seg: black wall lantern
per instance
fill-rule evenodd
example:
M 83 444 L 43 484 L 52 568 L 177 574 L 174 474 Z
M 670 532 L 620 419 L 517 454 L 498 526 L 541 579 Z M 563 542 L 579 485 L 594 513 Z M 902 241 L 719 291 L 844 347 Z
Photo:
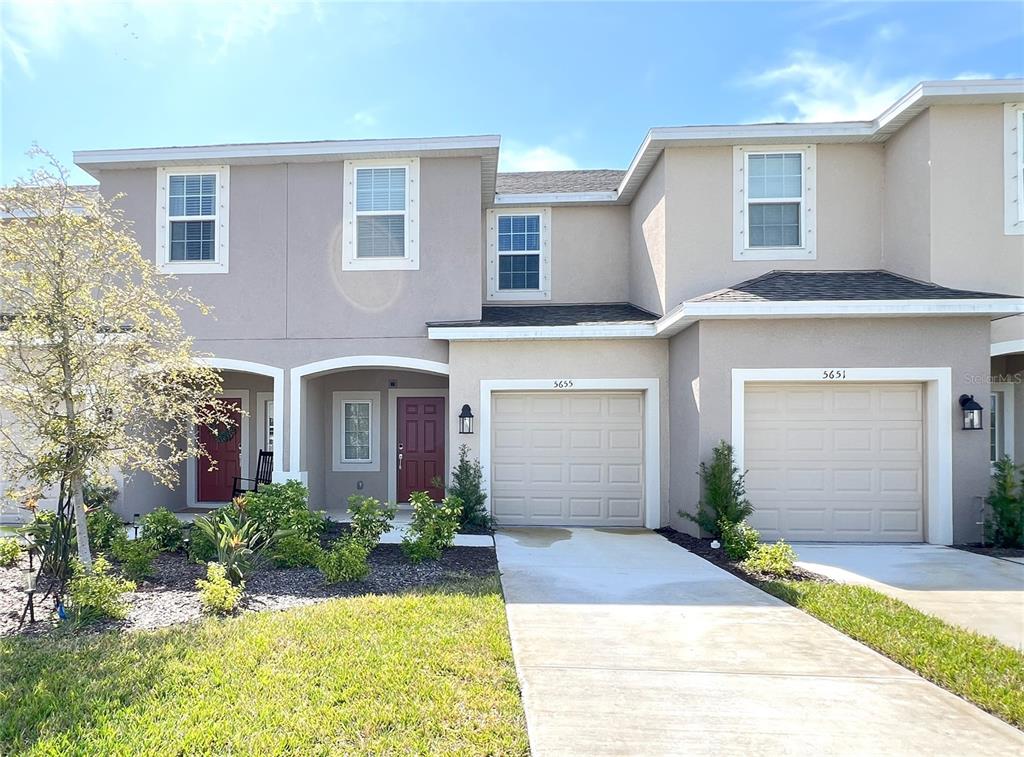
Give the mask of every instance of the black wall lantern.
M 983 428 L 983 409 L 981 405 L 975 401 L 973 395 L 962 394 L 959 398 L 959 403 L 962 409 L 963 415 L 963 430 L 979 430 Z
M 473 434 L 473 419 L 474 417 L 468 404 L 464 404 L 459 415 L 459 434 Z

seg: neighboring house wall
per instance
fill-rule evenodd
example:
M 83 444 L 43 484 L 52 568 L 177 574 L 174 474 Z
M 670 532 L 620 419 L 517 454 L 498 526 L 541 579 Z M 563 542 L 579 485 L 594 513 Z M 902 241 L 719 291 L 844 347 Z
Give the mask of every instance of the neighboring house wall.
M 1013 440 L 1013 458 L 1018 465 L 1024 465 L 1024 353 L 993 357 L 991 374 L 992 380 L 1004 384 L 1011 384 L 1013 391 L 1013 402 L 1011 415 L 1014 429 Z M 982 403 L 988 409 L 988 401 Z M 1003 433 L 1007 431 L 1004 424 Z
M 670 497 L 668 523 L 675 528 L 692 532 L 693 523 L 679 515 L 679 510 L 694 513 L 701 495 L 701 483 L 698 475 L 699 463 L 709 457 L 710 451 L 701 448 L 699 431 L 703 406 L 700 376 L 700 324 L 695 324 L 669 340 L 670 455 L 669 478 Z
M 930 127 L 930 113 L 925 111 L 889 139 L 885 145 L 883 249 L 880 267 L 922 280 L 929 280 L 931 273 L 930 244 L 931 240 Z
M 721 439 L 731 440 L 732 415 L 731 376 L 732 368 L 913 367 L 951 367 L 953 402 L 961 394 L 987 395 L 985 380 L 990 371 L 987 318 L 953 318 L 835 319 L 768 321 L 705 321 L 700 324 L 700 357 L 701 417 L 699 433 L 702 458 L 707 459 L 710 449 Z M 952 448 L 953 514 L 954 542 L 978 541 L 982 498 L 988 488 L 988 434 L 962 430 L 957 406 L 941 409 L 953 415 Z M 677 408 L 673 407 L 673 421 L 685 422 Z
M 665 296 L 666 254 L 666 162 L 664 155 L 655 165 L 634 198 L 630 206 L 629 299 L 633 304 L 660 315 L 667 311 Z
M 658 379 L 660 387 L 661 493 L 662 522 L 666 522 L 668 513 L 669 425 L 668 343 L 664 340 L 533 340 L 500 342 L 451 342 L 449 438 L 454 445 L 467 444 L 473 457 L 479 457 L 481 436 L 488 432 L 479 426 L 472 435 L 459 435 L 457 409 L 469 403 L 477 419 L 481 417 L 481 381 L 501 379 L 541 379 L 555 381 L 561 379 L 607 379 L 630 378 Z

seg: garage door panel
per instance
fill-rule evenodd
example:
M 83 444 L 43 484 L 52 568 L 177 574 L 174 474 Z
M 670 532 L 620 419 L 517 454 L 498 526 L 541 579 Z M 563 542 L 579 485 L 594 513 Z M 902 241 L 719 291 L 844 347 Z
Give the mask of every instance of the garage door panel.
M 745 399 L 745 431 L 744 440 L 748 493 L 757 511 L 750 521 L 767 538 L 785 538 L 794 540 L 921 541 L 924 503 L 922 396 L 920 384 L 866 384 L 835 386 L 754 384 L 747 387 Z
M 538 392 L 530 393 L 494 393 L 492 408 L 492 494 L 495 504 L 495 518 L 507 525 L 643 525 L 643 398 L 638 392 Z

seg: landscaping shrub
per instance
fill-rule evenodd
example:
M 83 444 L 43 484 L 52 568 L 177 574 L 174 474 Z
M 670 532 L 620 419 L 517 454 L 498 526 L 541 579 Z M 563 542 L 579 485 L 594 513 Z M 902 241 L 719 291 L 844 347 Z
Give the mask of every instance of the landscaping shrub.
M 699 473 L 704 489 L 704 496 L 698 506 L 698 511 L 696 515 L 679 510 L 680 515 L 698 524 L 703 531 L 716 538 L 721 536 L 721 523 L 731 524 L 740 523 L 752 514 L 754 508 L 746 498 L 744 479 L 746 475 L 740 473 L 734 462 L 733 446 L 722 440 L 713 450 L 711 464 L 700 462 Z
M 197 579 L 196 584 L 199 594 L 200 603 L 205 611 L 214 614 L 229 614 L 235 610 L 240 600 L 244 588 L 244 584 L 235 585 L 229 580 L 224 566 L 212 561 L 208 566 L 206 579 Z
M 985 518 L 984 525 L 985 542 L 998 547 L 1024 547 L 1024 466 L 1018 469 L 1008 457 L 1004 457 L 995 463 L 990 492 L 986 499 L 991 515 Z
M 145 515 L 141 518 L 142 536 L 162 551 L 175 551 L 181 548 L 184 538 L 184 532 L 183 525 L 173 513 L 166 508 L 160 507 Z
M 745 521 L 737 523 L 731 523 L 723 521 L 720 525 L 723 549 L 727 557 L 733 560 L 744 560 L 759 547 L 760 540 L 760 533 Z
M 382 504 L 377 498 L 354 494 L 348 498 L 348 506 L 351 522 L 351 533 L 354 538 L 362 543 L 366 550 L 370 551 L 377 545 L 384 534 L 392 530 L 392 521 L 396 512 L 396 507 L 389 504 Z
M 458 529 L 462 503 L 456 496 L 448 495 L 440 502 L 433 502 L 427 492 L 411 492 L 410 497 L 412 516 L 410 526 L 402 541 L 402 549 L 412 562 L 417 563 L 425 559 L 439 559 L 443 550 L 451 546 Z
M 227 577 L 236 585 L 240 584 L 248 573 L 254 568 L 263 551 L 272 546 L 281 538 L 290 534 L 285 531 L 276 531 L 270 535 L 266 534 L 260 524 L 246 516 L 244 512 L 234 516 L 224 511 L 218 511 L 211 517 L 197 517 L 193 524 L 194 533 L 198 533 L 216 548 L 216 561 L 225 567 Z
M 336 583 L 342 581 L 354 581 L 363 579 L 369 574 L 368 551 L 362 542 L 351 536 L 343 536 L 334 542 L 330 550 L 324 551 L 320 559 L 318 566 L 328 583 Z
M 293 511 L 280 522 L 279 529 L 292 532 L 310 541 L 316 541 L 327 526 L 326 512 L 322 511 L 311 511 L 307 509 Z
M 15 538 L 0 538 L 0 567 L 11 567 L 17 564 L 20 555 L 21 549 Z
M 761 544 L 741 563 L 745 568 L 753 572 L 769 576 L 786 577 L 793 573 L 796 558 L 796 554 L 792 547 L 782 540 L 772 544 Z
M 66 608 L 72 621 L 78 624 L 86 624 L 104 619 L 122 619 L 127 616 L 128 606 L 122 595 L 135 590 L 135 584 L 131 581 L 110 574 L 110 564 L 101 556 L 94 558 L 91 572 L 86 570 L 77 560 L 72 563 L 72 577 L 68 585 L 66 596 Z
M 239 498 L 238 509 L 243 511 L 248 518 L 255 523 L 268 535 L 282 529 L 292 528 L 300 524 L 304 526 L 314 526 L 313 521 L 309 519 L 308 489 L 298 481 L 290 480 L 284 483 L 263 484 L 257 492 L 250 492 Z M 314 533 L 303 533 L 310 537 L 317 535 L 323 529 L 321 524 Z M 322 515 L 318 520 L 322 522 Z
M 323 551 L 318 543 L 305 538 L 297 534 L 282 537 L 274 547 L 271 554 L 271 559 L 275 566 L 281 568 L 312 567 L 317 566 L 322 555 Z
M 491 528 L 492 520 L 486 509 L 486 495 L 482 488 L 482 470 L 478 459 L 469 460 L 469 450 L 467 445 L 461 445 L 459 449 L 459 461 L 456 467 L 452 470 L 451 485 L 448 489 L 449 495 L 459 498 L 462 503 L 460 515 L 460 526 L 471 525 L 487 528 Z
M 17 532 L 28 539 L 37 547 L 41 547 L 50 539 L 57 517 L 55 512 L 46 510 L 36 510 L 32 521 L 18 528 Z
M 83 501 L 87 508 L 93 508 L 104 507 L 111 508 L 119 493 L 117 488 L 112 479 L 92 476 L 83 481 Z
M 120 534 L 114 541 L 111 550 L 111 556 L 120 563 L 122 574 L 130 580 L 137 581 L 152 577 L 153 573 L 153 562 L 159 551 L 158 546 L 146 538 L 129 540 L 125 534 Z
M 86 515 L 86 522 L 90 548 L 99 551 L 104 551 L 110 549 L 117 535 L 124 532 L 124 527 L 119 516 L 105 505 L 99 505 L 88 511 Z

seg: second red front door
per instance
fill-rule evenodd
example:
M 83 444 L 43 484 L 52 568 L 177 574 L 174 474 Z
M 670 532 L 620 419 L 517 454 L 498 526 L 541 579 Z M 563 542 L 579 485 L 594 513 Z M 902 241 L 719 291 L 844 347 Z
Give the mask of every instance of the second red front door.
M 438 500 L 444 496 L 444 489 L 433 484 L 435 478 L 444 482 L 445 476 L 445 399 L 441 397 L 399 397 L 397 406 L 398 448 L 399 452 L 397 497 L 399 502 L 409 502 L 409 494 L 414 491 L 427 491 L 433 499 Z
M 231 406 L 231 425 L 219 425 L 212 428 L 204 425 L 199 427 L 199 439 L 210 458 L 217 463 L 215 470 L 210 470 L 210 460 L 198 459 L 198 487 L 197 498 L 198 502 L 227 502 L 231 500 L 235 476 L 241 476 L 241 401 L 237 399 L 223 399 L 224 404 Z

